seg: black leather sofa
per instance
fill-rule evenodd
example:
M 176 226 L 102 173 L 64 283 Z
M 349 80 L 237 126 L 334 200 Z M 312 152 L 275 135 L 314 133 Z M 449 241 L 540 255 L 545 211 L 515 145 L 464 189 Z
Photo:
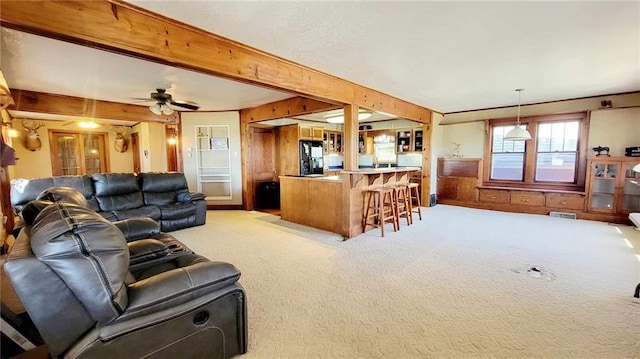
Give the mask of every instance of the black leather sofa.
M 130 173 L 104 173 L 80 176 L 60 176 L 32 179 L 15 179 L 11 181 L 11 202 L 16 214 L 20 215 L 23 207 L 29 202 L 35 199 L 45 189 L 62 186 L 74 188 L 84 195 L 87 200 L 89 208 L 97 212 L 105 218 L 112 221 L 141 217 L 149 217 L 160 223 L 162 232 L 167 232 L 204 224 L 206 220 L 206 203 L 204 194 L 190 192 L 184 174 L 180 173 L 141 173 L 137 175 Z
M 211 261 L 194 253 L 170 235 L 160 232 L 158 223 L 148 218 L 134 218 L 112 223 L 90 209 L 83 195 L 68 187 L 43 192 L 38 199 L 25 205 L 25 227 L 20 233 L 4 266 L 4 270 L 53 357 L 76 358 L 229 358 L 247 351 L 246 295 L 238 280 L 241 273 L 231 264 Z

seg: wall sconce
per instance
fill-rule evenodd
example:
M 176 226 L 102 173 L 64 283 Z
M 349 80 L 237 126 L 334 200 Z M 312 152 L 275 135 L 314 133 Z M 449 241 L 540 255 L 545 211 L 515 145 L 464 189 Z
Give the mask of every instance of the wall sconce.
M 175 127 L 172 127 L 172 134 L 167 139 L 167 143 L 170 145 L 176 145 L 177 141 L 177 132 Z

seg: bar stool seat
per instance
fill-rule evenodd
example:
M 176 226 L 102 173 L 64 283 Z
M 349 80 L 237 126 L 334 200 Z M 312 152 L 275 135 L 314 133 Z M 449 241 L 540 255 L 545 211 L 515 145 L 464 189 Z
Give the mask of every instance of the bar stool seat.
M 399 224 L 397 214 L 397 210 L 395 206 L 394 196 L 394 188 L 390 187 L 372 187 L 364 192 L 364 209 L 362 221 L 362 231 L 364 233 L 368 225 L 381 228 L 382 238 L 385 234 L 385 224 L 390 221 L 393 224 L 394 232 L 399 229 Z
M 411 225 L 413 223 L 410 194 L 409 189 L 409 185 L 406 183 L 399 183 L 394 186 L 394 191 L 398 221 L 403 217 L 407 220 L 407 225 Z
M 419 190 L 420 185 L 417 183 L 411 182 L 408 184 L 409 200 L 409 204 L 412 208 L 410 209 L 412 213 L 417 213 L 419 217 L 420 220 L 422 220 L 421 207 L 421 202 Z M 413 206 L 414 199 L 417 205 Z

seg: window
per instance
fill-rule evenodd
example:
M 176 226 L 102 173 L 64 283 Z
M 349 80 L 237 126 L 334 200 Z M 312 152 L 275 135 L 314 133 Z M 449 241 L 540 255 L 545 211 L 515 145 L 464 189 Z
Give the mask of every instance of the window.
M 486 142 L 485 162 L 486 162 L 484 182 L 507 186 L 512 185 L 520 187 L 559 187 L 576 188 L 584 185 L 584 173 L 586 169 L 586 137 L 588 122 L 586 113 L 542 116 L 521 119 L 522 124 L 531 134 L 533 139 L 529 141 L 504 141 L 504 135 L 514 127 L 515 119 L 490 121 Z
M 68 175 L 81 175 L 105 172 L 108 172 L 106 160 L 106 139 L 107 135 L 103 133 L 85 133 L 61 131 L 50 131 L 50 141 L 53 176 Z
M 493 129 L 493 136 L 491 148 L 491 179 L 498 180 L 515 180 L 522 181 L 524 177 L 525 141 L 507 141 L 503 140 L 504 136 L 516 126 L 511 125 L 509 126 L 495 126 Z
M 537 149 L 536 160 L 535 181 L 565 182 L 570 183 L 574 183 L 576 176 L 576 167 L 578 152 L 578 144 L 580 125 L 579 121 L 569 121 L 563 122 L 539 123 L 538 127 L 537 136 Z

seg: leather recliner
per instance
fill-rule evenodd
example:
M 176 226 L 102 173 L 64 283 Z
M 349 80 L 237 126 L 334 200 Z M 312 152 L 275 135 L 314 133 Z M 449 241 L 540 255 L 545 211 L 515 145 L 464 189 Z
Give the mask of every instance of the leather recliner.
M 179 256 L 169 262 L 155 263 L 149 262 L 135 272 L 130 265 L 130 249 L 121 229 L 90 209 L 78 204 L 60 201 L 42 206 L 32 224 L 22 230 L 3 268 L 52 355 L 73 358 L 131 358 L 150 357 L 165 358 L 188 357 L 227 358 L 246 352 L 247 338 L 245 291 L 237 281 L 241 273 L 231 264 L 211 261 L 192 253 Z M 130 222 L 121 228 L 137 227 Z

